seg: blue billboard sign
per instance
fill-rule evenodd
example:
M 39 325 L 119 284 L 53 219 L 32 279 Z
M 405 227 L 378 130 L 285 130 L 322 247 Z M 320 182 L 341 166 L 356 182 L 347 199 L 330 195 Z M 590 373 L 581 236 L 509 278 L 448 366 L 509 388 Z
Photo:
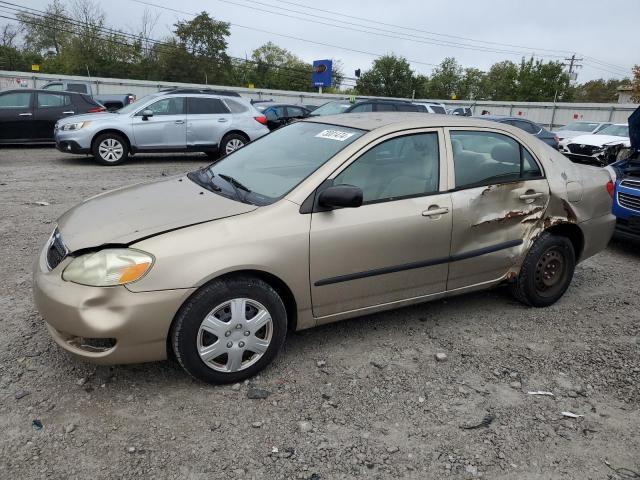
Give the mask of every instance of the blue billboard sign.
M 312 82 L 312 86 L 317 87 L 331 87 L 332 83 L 332 60 L 313 60 Z

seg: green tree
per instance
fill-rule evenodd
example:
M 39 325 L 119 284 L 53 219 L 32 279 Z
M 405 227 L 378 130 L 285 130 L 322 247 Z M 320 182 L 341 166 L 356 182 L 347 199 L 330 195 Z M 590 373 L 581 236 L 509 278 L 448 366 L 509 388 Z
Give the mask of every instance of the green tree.
M 456 58 L 448 57 L 441 62 L 439 66 L 434 69 L 429 82 L 429 89 L 431 98 L 446 99 L 456 97 L 460 97 L 461 83 L 463 79 L 463 69 L 455 59 Z
M 16 14 L 24 31 L 24 45 L 26 50 L 42 54 L 51 50 L 58 56 L 66 45 L 68 45 L 70 39 L 73 35 L 73 24 L 67 18 L 68 12 L 61 0 L 54 0 L 46 8 L 44 15 L 37 15 L 24 12 Z
M 409 64 L 405 58 L 392 55 L 386 55 L 375 60 L 371 69 L 362 73 L 356 84 L 356 89 L 359 94 L 364 95 L 369 95 L 393 97 L 403 97 L 408 98 L 412 96 L 414 88 L 414 76 Z
M 505 61 L 493 64 L 485 76 L 484 81 L 484 90 L 487 99 L 492 100 L 512 101 L 516 100 L 518 76 L 518 66 L 514 63 L 510 61 Z
M 481 100 L 486 99 L 487 95 L 486 88 L 487 84 L 485 79 L 486 73 L 476 68 L 465 68 L 463 76 L 458 85 L 458 99 Z
M 311 84 L 311 78 L 312 66 L 293 54 L 288 50 L 273 43 L 269 42 L 252 51 L 251 58 L 252 65 L 248 66 L 250 81 L 258 87 L 265 88 L 288 90 L 308 91 L 312 89 Z
M 627 85 L 631 83 L 630 79 L 626 78 L 627 79 L 608 79 L 610 80 L 598 79 L 589 81 L 575 87 L 574 94 L 574 100 L 578 102 L 593 103 L 613 103 L 617 101 L 618 94 L 617 90 L 620 86 Z
M 633 74 L 632 87 L 632 101 L 636 102 L 640 102 L 640 65 L 635 65 L 632 70 Z
M 552 101 L 555 99 L 566 101 L 570 99 L 571 91 L 569 77 L 561 63 L 557 62 L 544 62 L 540 60 L 534 60 L 533 57 L 528 60 L 522 59 L 518 74 L 518 80 L 516 92 L 516 99 L 520 101 L 528 101 L 532 102 L 541 101 Z

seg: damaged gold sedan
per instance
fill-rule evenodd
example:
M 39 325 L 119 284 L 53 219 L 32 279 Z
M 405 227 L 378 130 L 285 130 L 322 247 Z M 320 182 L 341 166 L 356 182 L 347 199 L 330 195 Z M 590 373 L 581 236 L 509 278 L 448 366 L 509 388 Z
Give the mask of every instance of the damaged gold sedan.
M 556 302 L 570 285 L 576 264 L 605 248 L 613 232 L 611 179 L 607 170 L 577 165 L 532 136 L 510 125 L 452 116 L 376 113 L 342 115 L 301 121 L 271 133 L 210 166 L 191 173 L 101 194 L 71 209 L 60 218 L 35 267 L 35 300 L 53 338 L 62 348 L 84 359 L 105 364 L 153 361 L 175 356 L 188 373 L 209 383 L 235 382 L 257 373 L 274 359 L 288 332 L 361 315 L 506 284 L 522 303 L 540 308 Z

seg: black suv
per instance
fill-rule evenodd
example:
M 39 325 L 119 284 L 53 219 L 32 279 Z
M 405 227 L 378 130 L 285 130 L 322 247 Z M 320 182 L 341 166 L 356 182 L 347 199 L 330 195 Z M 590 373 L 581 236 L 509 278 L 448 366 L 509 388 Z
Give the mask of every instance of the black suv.
M 384 111 L 393 112 L 397 111 L 402 112 L 422 112 L 426 113 L 427 109 L 423 106 L 414 104 L 408 101 L 396 100 L 383 100 L 372 99 L 368 100 L 362 100 L 355 103 L 346 109 L 344 113 L 382 112 Z

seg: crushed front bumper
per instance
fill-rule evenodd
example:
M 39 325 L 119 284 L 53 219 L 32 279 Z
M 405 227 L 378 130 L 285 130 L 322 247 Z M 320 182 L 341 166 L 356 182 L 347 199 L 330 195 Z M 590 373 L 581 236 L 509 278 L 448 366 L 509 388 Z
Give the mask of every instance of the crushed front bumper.
M 43 250 L 35 266 L 33 288 L 36 306 L 45 320 L 47 328 L 57 344 L 75 356 L 95 363 L 108 364 L 137 363 L 167 359 L 166 340 L 172 320 L 180 306 L 195 289 L 167 290 L 135 293 L 128 290 L 125 286 L 109 287 L 89 287 L 65 281 L 61 278 L 62 272 L 71 259 L 67 258 L 50 272 L 45 259 L 48 243 Z

